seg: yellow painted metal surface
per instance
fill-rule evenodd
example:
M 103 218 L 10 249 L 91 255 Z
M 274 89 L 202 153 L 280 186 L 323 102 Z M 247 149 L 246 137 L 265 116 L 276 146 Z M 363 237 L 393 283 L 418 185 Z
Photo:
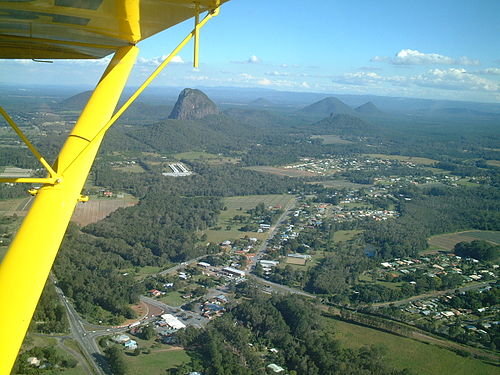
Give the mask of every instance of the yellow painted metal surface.
M 112 53 L 121 47 L 134 44 L 176 24 L 195 16 L 195 8 L 199 7 L 200 13 L 212 9 L 230 0 L 75 0 L 25 0 L 23 1 L 0 1 L 0 58 L 56 59 L 61 58 L 79 59 L 84 58 L 100 58 Z
M 60 184 L 46 185 L 39 189 L 33 204 L 0 266 L 0 375 L 9 374 L 23 340 L 66 229 L 100 144 L 102 136 L 94 142 L 90 148 L 86 147 L 111 117 L 138 53 L 138 49 L 132 45 L 118 50 L 102 77 L 88 103 L 63 147 L 53 168 L 59 174 L 64 170 L 64 178 Z

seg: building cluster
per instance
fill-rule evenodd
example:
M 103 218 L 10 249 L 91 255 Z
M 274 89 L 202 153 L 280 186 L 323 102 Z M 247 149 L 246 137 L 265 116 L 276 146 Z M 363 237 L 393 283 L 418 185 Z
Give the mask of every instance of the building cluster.
M 383 272 L 396 277 L 413 273 L 418 269 L 423 270 L 425 275 L 430 277 L 443 276 L 450 274 L 457 274 L 462 276 L 464 283 L 468 283 L 476 281 L 494 280 L 497 276 L 498 265 L 490 265 L 471 258 L 464 258 L 450 254 L 449 255 L 438 254 L 408 259 L 402 259 L 396 258 L 390 261 L 380 263 Z
M 162 174 L 163 176 L 180 177 L 188 176 L 192 175 L 193 172 L 188 170 L 183 164 L 179 163 L 172 163 L 174 164 L 169 164 L 169 168 L 170 168 L 172 172 L 163 172 Z
M 111 341 L 118 344 L 123 345 L 125 349 L 133 350 L 137 349 L 138 345 L 136 341 L 130 338 L 128 335 L 124 334 L 120 334 L 111 337 Z

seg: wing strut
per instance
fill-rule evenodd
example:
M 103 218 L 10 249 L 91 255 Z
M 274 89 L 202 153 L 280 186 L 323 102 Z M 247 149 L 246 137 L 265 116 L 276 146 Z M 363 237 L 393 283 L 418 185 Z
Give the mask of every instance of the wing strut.
M 25 218 L 0 266 L 0 330 L 2 339 L 0 341 L 0 375 L 8 375 L 14 363 L 69 222 L 77 202 L 82 199 L 80 194 L 105 133 L 121 115 L 185 45 L 193 38 L 198 39 L 199 30 L 210 19 L 218 14 L 220 1 L 216 0 L 216 8 L 209 11 L 201 22 L 195 21 L 195 27 L 114 115 L 112 115 L 138 54 L 138 47 L 128 46 L 118 49 L 101 78 L 76 124 L 61 150 L 53 167 L 47 166 L 50 178 L 44 180 L 44 186 L 39 189 L 33 204 Z M 27 145 L 30 144 L 14 123 L 2 108 L 1 113 Z M 40 161 L 44 160 L 34 147 L 29 148 Z

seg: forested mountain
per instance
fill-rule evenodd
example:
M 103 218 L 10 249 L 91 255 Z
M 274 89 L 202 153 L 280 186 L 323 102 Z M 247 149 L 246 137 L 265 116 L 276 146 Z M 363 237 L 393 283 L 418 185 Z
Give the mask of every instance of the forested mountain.
M 356 112 L 362 115 L 367 115 L 371 116 L 376 115 L 381 115 L 384 113 L 378 109 L 373 102 L 370 101 L 362 105 L 355 108 Z
M 300 110 L 299 113 L 304 114 L 316 116 L 322 116 L 335 115 L 342 114 L 355 115 L 355 111 L 350 107 L 344 103 L 340 100 L 334 97 L 328 97 L 317 102 L 307 106 Z

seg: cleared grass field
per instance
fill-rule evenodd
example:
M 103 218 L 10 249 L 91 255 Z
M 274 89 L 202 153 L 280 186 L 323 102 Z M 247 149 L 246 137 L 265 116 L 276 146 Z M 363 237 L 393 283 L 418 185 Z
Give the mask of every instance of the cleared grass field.
M 115 199 L 111 198 L 97 199 L 91 199 L 87 202 L 77 204 L 76 208 L 71 220 L 83 226 L 102 220 L 107 216 L 121 207 L 127 207 L 135 205 L 138 201 L 131 196 L 125 194 L 125 197 Z
M 470 242 L 476 240 L 483 240 L 491 242 L 498 245 L 500 244 L 500 231 L 482 231 L 477 230 L 473 231 L 468 231 L 453 233 L 439 235 L 430 237 L 428 240 L 429 244 L 433 247 L 449 251 L 453 249 L 456 244 L 463 241 Z
M 175 154 L 174 157 L 175 159 L 179 160 L 202 161 L 213 165 L 229 163 L 237 163 L 240 159 L 232 157 L 227 157 L 219 155 L 203 152 L 191 151 L 193 152 L 187 152 Z
M 353 238 L 357 235 L 363 232 L 362 230 L 341 230 L 334 232 L 333 239 L 334 242 L 338 242 L 347 241 Z
M 177 291 L 172 291 L 159 298 L 160 301 L 168 305 L 173 306 L 180 306 L 190 301 L 182 298 L 182 294 Z
M 353 183 L 349 181 L 341 179 L 332 179 L 334 180 L 329 180 L 318 182 L 309 182 L 310 184 L 314 184 L 321 185 L 328 188 L 350 188 L 355 189 L 360 188 L 364 188 L 372 186 L 374 185 L 369 184 L 361 184 Z
M 489 160 L 485 162 L 488 163 L 486 164 L 496 167 L 500 167 L 500 161 L 498 160 Z
M 432 159 L 419 157 L 407 156 L 399 155 L 377 154 L 364 154 L 364 155 L 376 158 L 402 161 L 411 162 L 415 164 L 426 165 L 432 165 L 438 161 Z
M 135 165 L 131 165 L 120 167 L 114 167 L 111 169 L 124 172 L 137 173 L 141 173 L 146 171 L 139 165 L 137 164 L 133 164 Z
M 295 169 L 291 169 L 278 167 L 266 166 L 253 166 L 251 167 L 246 167 L 246 169 L 254 170 L 254 171 L 273 174 L 275 175 L 291 177 L 311 177 L 319 175 L 312 172 Z
M 125 355 L 125 361 L 127 364 L 128 369 L 127 374 L 164 375 L 166 370 L 177 366 L 189 361 L 191 359 L 186 352 L 179 348 L 169 348 L 167 349 L 158 349 L 155 351 L 152 350 L 150 354 L 141 354 L 138 356 Z
M 354 142 L 346 140 L 345 140 L 336 135 L 314 135 L 310 137 L 313 139 L 321 139 L 323 140 L 323 144 L 350 144 Z
M 33 199 L 34 198 L 30 196 L 25 198 L 19 198 L 3 200 L 0 200 L 0 216 L 11 215 L 15 214 L 24 216 L 26 213 Z
M 216 230 L 210 229 L 205 231 L 208 241 L 218 243 L 227 240 L 241 238 L 247 235 L 250 237 L 255 237 L 259 239 L 263 239 L 267 237 L 268 233 L 247 232 L 239 231 L 240 225 L 234 225 L 231 221 L 234 216 L 239 215 L 247 215 L 246 211 L 255 207 L 262 202 L 266 206 L 280 206 L 284 209 L 294 198 L 294 196 L 286 194 L 278 195 L 279 194 L 271 195 L 255 195 L 230 197 L 224 198 L 224 204 L 227 208 L 227 210 L 221 211 L 218 221 L 217 226 L 221 227 L 221 230 Z M 231 225 L 231 229 L 226 229 L 228 225 Z
M 476 359 L 462 357 L 451 351 L 431 345 L 395 335 L 329 318 L 325 318 L 330 326 L 332 326 L 336 337 L 345 347 L 358 348 L 367 345 L 381 345 L 387 348 L 387 352 L 385 356 L 388 364 L 399 369 L 409 368 L 414 374 L 425 375 L 447 374 L 460 375 L 470 375 L 474 374 L 489 375 L 498 375 L 498 367 L 488 364 Z

